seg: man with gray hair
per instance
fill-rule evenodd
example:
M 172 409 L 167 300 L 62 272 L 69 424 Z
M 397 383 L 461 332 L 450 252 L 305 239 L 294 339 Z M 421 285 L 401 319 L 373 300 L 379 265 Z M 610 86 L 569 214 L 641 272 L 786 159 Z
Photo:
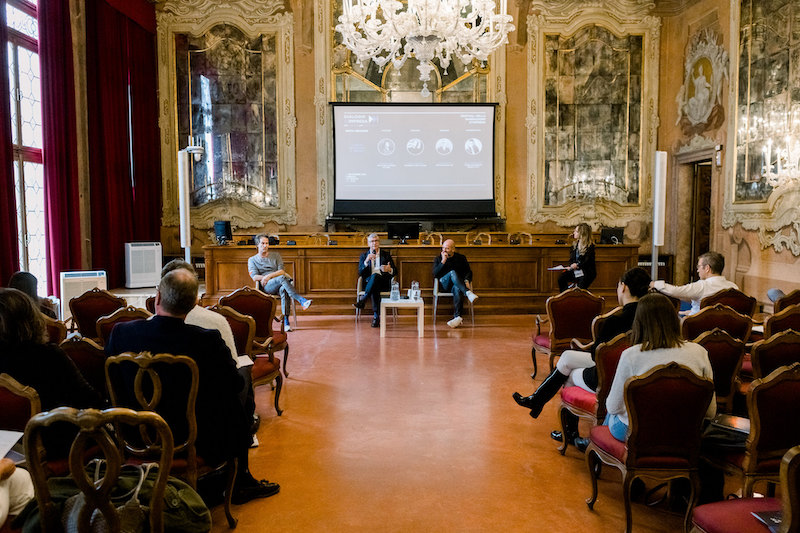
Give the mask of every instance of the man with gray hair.
M 671 285 L 661 280 L 651 282 L 651 287 L 668 296 L 691 302 L 691 308 L 687 314 L 696 314 L 700 309 L 700 303 L 703 298 L 710 296 L 724 289 L 733 288 L 738 290 L 738 286 L 721 275 L 725 265 L 724 255 L 711 251 L 699 256 L 697 264 L 698 281 L 680 286 Z
M 379 237 L 377 233 L 372 233 L 367 238 L 369 249 L 363 252 L 360 257 L 358 267 L 358 275 L 363 279 L 364 295 L 360 297 L 354 305 L 358 309 L 363 309 L 367 300 L 370 299 L 372 303 L 373 316 L 372 327 L 380 327 L 380 308 L 381 292 L 390 290 L 392 277 L 396 271 L 396 269 L 389 251 L 381 250 Z
M 110 356 L 130 352 L 165 353 L 188 356 L 196 362 L 199 373 L 199 383 L 195 410 L 197 425 L 196 447 L 199 455 L 211 466 L 227 459 L 238 458 L 238 470 L 232 502 L 239 504 L 276 494 L 280 489 L 279 485 L 262 480 L 258 481 L 251 475 L 248 465 L 248 451 L 251 443 L 250 422 L 239 399 L 244 382 L 219 332 L 185 324 L 186 315 L 197 305 L 199 283 L 196 276 L 187 269 L 179 268 L 166 273 L 158 285 L 155 303 L 156 315 L 147 320 L 139 320 L 118 324 L 113 330 L 104 351 Z M 180 410 L 166 398 L 162 401 L 163 413 L 173 413 Z

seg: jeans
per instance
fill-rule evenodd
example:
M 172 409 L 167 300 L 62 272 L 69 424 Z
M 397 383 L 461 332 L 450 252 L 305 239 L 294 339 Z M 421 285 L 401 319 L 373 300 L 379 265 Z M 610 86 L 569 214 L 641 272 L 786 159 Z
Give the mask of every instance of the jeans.
M 364 289 L 365 293 L 363 297 L 365 299 L 369 298 L 372 303 L 373 317 L 378 318 L 380 314 L 380 307 L 381 293 L 390 290 L 392 276 L 388 273 L 375 273 L 367 277 Z
M 262 285 L 264 293 L 273 295 L 280 294 L 282 306 L 283 315 L 288 318 L 291 314 L 291 298 L 301 303 L 301 298 L 292 283 L 291 279 L 284 275 L 280 275 L 272 278 Z
M 621 422 L 618 415 L 608 414 L 603 424 L 608 426 L 611 433 L 614 438 L 622 442 L 626 442 L 628 428 L 627 424 Z
M 454 317 L 458 317 L 461 316 L 463 309 L 463 299 L 465 296 L 467 291 L 469 290 L 458 274 L 454 271 L 450 271 L 439 279 L 440 289 L 445 292 L 452 292 L 454 303 Z

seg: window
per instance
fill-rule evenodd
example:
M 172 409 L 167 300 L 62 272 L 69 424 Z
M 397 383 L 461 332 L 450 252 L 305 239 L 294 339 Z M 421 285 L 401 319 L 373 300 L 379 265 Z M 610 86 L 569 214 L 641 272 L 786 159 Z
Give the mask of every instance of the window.
M 47 281 L 47 251 L 45 229 L 44 175 L 42 161 L 42 118 L 40 72 L 38 48 L 38 29 L 36 0 L 7 0 L 6 15 L 8 30 L 8 66 L 12 138 L 14 154 L 14 164 L 20 263 L 20 269 L 30 271 L 39 279 L 39 294 L 43 296 L 48 293 Z

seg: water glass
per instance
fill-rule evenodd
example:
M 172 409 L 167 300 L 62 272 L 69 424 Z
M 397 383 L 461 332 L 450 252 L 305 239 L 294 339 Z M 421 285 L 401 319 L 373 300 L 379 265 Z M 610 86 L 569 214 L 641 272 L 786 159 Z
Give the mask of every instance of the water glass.
M 411 286 L 411 298 L 416 301 L 420 299 L 421 295 L 420 291 L 419 282 L 417 281 L 412 281 Z
M 400 292 L 399 283 L 396 281 L 392 281 L 391 289 L 390 298 L 392 301 L 396 301 L 400 300 Z

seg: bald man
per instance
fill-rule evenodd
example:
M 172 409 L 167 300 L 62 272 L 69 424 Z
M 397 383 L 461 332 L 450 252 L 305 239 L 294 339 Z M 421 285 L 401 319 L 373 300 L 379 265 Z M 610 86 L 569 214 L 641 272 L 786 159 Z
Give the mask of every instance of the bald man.
M 454 318 L 446 323 L 452 328 L 458 328 L 462 323 L 463 299 L 465 295 L 471 303 L 479 297 L 471 290 L 472 272 L 465 256 L 455 251 L 455 245 L 453 240 L 449 239 L 443 242 L 441 254 L 434 259 L 433 276 L 438 279 L 440 288 L 444 291 L 453 293 L 454 303 Z

